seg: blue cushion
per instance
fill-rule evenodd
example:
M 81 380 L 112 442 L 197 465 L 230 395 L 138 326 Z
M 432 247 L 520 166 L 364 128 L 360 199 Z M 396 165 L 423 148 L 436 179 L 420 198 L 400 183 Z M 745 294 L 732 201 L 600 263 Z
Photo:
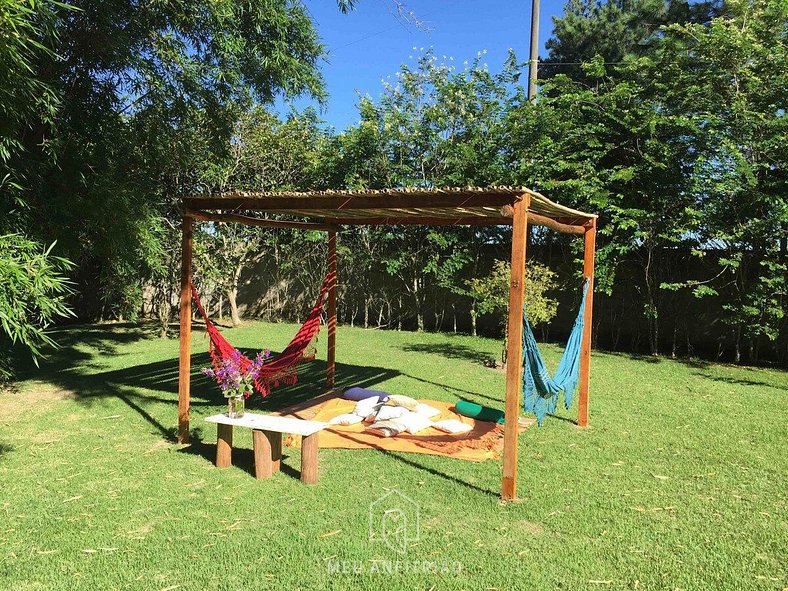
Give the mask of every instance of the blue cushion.
M 351 387 L 344 390 L 342 397 L 347 400 L 358 401 L 375 396 L 378 396 L 379 402 L 384 402 L 388 400 L 390 394 L 384 391 L 371 390 L 359 387 Z

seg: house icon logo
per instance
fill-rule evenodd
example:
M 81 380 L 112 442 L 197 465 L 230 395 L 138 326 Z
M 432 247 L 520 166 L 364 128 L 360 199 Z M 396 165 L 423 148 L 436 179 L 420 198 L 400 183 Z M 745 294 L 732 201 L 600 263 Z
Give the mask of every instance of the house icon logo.
M 419 541 L 419 506 L 415 501 L 396 489 L 393 489 L 372 502 L 369 507 L 369 541 L 374 542 L 382 542 L 391 550 L 400 554 L 405 554 L 409 543 Z

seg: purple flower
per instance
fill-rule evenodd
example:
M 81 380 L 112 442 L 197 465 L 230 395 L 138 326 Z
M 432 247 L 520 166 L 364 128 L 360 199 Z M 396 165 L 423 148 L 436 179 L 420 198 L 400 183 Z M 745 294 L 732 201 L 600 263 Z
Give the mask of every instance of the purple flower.
M 266 360 L 270 355 L 270 350 L 266 349 L 258 354 L 252 362 L 243 357 L 241 353 L 236 350 L 227 358 L 222 359 L 214 368 L 206 368 L 202 370 L 205 375 L 216 380 L 226 397 L 242 395 L 247 397 L 251 395 L 254 384 L 258 377 Z

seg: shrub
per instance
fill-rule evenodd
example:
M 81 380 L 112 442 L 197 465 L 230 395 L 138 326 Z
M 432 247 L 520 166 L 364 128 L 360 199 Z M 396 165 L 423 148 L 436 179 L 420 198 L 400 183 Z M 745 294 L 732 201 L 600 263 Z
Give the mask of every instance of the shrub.
M 56 345 L 46 332 L 47 328 L 58 318 L 74 316 L 65 299 L 72 293 L 69 280 L 62 274 L 73 266 L 69 261 L 51 254 L 54 244 L 46 249 L 40 244 L 19 234 L 0 235 L 0 329 L 0 384 L 11 380 L 12 372 L 10 352 L 13 345 L 21 345 L 30 352 L 36 365 L 43 354 L 43 347 Z
M 467 284 L 471 296 L 476 300 L 479 313 L 499 316 L 504 335 L 504 342 L 501 359 L 506 363 L 508 306 L 509 302 L 510 263 L 506 261 L 496 260 L 489 275 L 469 280 Z M 525 296 L 528 318 L 532 326 L 548 322 L 557 314 L 557 301 L 547 296 L 547 292 L 557 287 L 556 274 L 545 266 L 537 263 L 528 263 L 526 269 Z

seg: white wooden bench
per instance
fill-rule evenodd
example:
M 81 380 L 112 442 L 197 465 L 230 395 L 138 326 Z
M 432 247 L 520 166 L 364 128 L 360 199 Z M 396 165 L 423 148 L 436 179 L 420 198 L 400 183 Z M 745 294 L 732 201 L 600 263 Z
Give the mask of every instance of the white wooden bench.
M 281 469 L 282 433 L 294 434 L 302 436 L 301 455 L 301 481 L 308 484 L 316 484 L 318 477 L 318 463 L 317 458 L 319 432 L 328 426 L 328 423 L 276 416 L 251 413 L 247 412 L 240 419 L 229 419 L 226 414 L 219 414 L 207 417 L 205 421 L 217 424 L 217 441 L 216 466 L 222 468 L 230 466 L 232 462 L 232 436 L 234 427 L 242 427 L 252 429 L 256 479 L 268 478 Z

